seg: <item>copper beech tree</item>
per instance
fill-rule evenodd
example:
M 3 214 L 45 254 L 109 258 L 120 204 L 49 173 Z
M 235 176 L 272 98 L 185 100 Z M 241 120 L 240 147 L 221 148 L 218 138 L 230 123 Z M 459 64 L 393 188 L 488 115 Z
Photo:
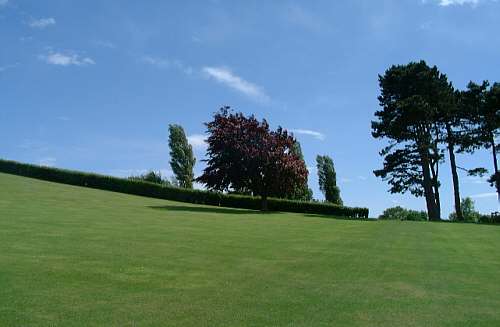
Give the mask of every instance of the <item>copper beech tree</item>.
M 209 189 L 219 191 L 231 191 L 256 195 L 260 196 L 262 200 L 262 210 L 267 210 L 268 197 L 277 197 L 284 198 L 306 183 L 308 172 L 303 159 L 292 150 L 296 141 L 293 136 L 280 127 L 276 131 L 271 130 L 266 120 L 259 121 L 253 116 L 246 117 L 241 113 L 235 113 L 228 107 L 224 107 L 214 114 L 214 120 L 205 124 L 209 133 L 206 165 L 202 175 L 196 180 L 206 185 Z

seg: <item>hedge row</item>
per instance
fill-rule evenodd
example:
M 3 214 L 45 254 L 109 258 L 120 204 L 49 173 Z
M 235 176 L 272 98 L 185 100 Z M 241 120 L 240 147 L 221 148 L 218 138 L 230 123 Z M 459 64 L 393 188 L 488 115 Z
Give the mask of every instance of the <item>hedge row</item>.
M 261 205 L 259 197 L 244 196 L 199 190 L 193 190 L 161 185 L 152 183 L 90 173 L 41 166 L 0 159 L 0 172 L 34 178 L 48 181 L 117 192 L 142 196 L 176 201 L 217 206 L 259 210 Z M 319 214 L 362 219 L 368 218 L 369 210 L 365 208 L 354 208 L 329 204 L 313 202 L 296 201 L 270 198 L 268 202 L 269 210 L 276 211 Z

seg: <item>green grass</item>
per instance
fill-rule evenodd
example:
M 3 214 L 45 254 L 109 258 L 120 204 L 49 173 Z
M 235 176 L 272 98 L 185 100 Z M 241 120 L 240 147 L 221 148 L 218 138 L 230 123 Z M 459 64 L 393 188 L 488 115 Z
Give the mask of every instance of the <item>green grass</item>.
M 0 326 L 352 326 L 500 326 L 500 227 L 462 224 L 401 222 L 371 222 L 328 219 L 317 216 L 283 213 L 265 214 L 244 210 L 198 206 L 63 185 L 0 174 Z

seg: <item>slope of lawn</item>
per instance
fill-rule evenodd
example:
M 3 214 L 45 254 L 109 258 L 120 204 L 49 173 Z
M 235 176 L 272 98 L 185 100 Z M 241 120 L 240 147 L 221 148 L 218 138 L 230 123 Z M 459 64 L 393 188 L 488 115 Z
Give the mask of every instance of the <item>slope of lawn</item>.
M 500 326 L 500 228 L 495 226 L 437 223 L 347 221 L 308 215 L 284 213 L 263 214 L 245 210 L 198 206 L 63 185 L 3 174 L 0 174 L 0 326 L 417 326 Z

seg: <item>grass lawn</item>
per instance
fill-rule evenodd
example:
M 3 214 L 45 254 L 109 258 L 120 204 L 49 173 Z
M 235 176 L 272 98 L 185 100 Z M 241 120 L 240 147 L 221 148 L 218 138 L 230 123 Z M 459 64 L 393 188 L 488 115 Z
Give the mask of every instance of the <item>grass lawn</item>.
M 191 205 L 57 184 L 0 173 L 0 326 L 343 326 L 500 326 L 500 227 L 462 224 L 403 222 L 371 222 L 328 219 L 318 216 L 284 213 L 263 214 L 252 211 Z

